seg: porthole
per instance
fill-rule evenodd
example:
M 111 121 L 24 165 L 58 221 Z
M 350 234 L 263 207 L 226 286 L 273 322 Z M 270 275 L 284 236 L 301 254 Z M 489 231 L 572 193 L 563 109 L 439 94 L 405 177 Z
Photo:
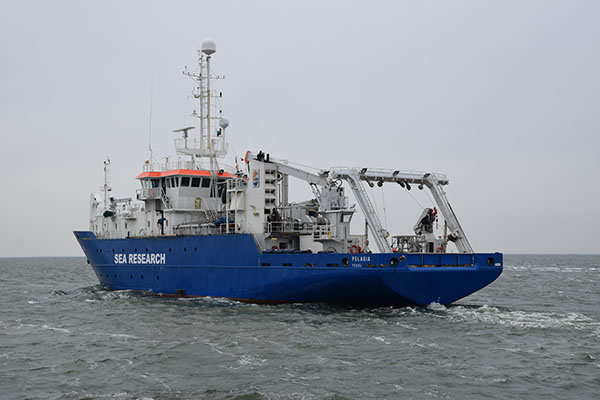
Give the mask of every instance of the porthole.
M 404 262 L 406 259 L 407 258 L 403 255 L 401 255 L 397 258 L 402 262 Z
M 133 279 L 133 275 L 130 275 L 130 279 Z
M 495 265 L 495 261 L 493 257 L 489 257 L 487 260 L 487 264 L 490 266 L 494 266 Z
M 156 276 L 156 280 L 159 280 L 159 276 Z
M 394 257 L 390 259 L 390 265 L 393 267 L 399 266 L 398 265 L 399 262 L 398 259 Z
M 144 276 L 142 274 L 141 277 L 142 281 L 144 278 Z
M 349 261 L 348 258 L 343 258 L 342 261 L 342 266 L 347 267 L 349 265 Z

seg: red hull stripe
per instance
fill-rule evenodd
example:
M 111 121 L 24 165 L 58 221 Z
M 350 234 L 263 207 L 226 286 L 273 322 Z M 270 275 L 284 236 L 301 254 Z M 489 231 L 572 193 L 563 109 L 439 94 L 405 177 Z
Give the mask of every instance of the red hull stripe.
M 168 171 L 159 172 L 155 171 L 147 172 L 142 173 L 136 177 L 136 179 L 149 178 L 156 178 L 172 176 L 180 175 L 193 176 L 204 176 L 208 177 L 212 174 L 207 170 L 198 170 L 180 169 Z M 235 176 L 227 172 L 220 174 L 217 171 L 217 176 L 222 177 L 231 178 L 235 177 Z

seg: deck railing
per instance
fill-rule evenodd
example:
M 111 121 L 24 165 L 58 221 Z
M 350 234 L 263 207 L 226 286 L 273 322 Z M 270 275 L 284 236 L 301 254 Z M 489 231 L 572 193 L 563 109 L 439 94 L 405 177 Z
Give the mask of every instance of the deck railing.
M 314 223 L 310 223 L 297 221 L 276 221 L 274 222 L 269 222 L 265 223 L 265 233 L 300 234 L 298 235 L 307 234 L 312 234 L 315 239 L 320 239 L 331 238 L 333 235 L 332 226 L 328 224 L 324 225 L 318 225 Z

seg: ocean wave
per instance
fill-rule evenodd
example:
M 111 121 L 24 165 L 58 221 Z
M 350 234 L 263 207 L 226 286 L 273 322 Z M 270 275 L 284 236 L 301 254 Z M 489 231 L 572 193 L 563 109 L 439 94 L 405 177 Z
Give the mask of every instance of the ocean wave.
M 505 310 L 492 306 L 484 305 L 479 307 L 454 306 L 447 309 L 448 316 L 455 319 L 474 320 L 486 323 L 516 327 L 528 329 L 532 328 L 543 329 L 559 329 L 566 328 L 579 330 L 588 329 L 596 330 L 600 327 L 600 323 L 583 314 L 574 312 L 564 313 L 542 312 L 514 310 Z
M 238 364 L 242 365 L 243 366 L 248 366 L 252 367 L 257 366 L 262 366 L 266 364 L 268 360 L 259 358 L 258 357 L 247 354 L 248 355 L 243 355 L 237 360 Z
M 383 343 L 388 345 L 391 344 L 391 343 L 387 341 L 384 337 L 380 336 L 373 336 L 373 340 L 374 338 L 375 340 Z
M 71 333 L 71 330 L 64 328 L 56 327 L 46 324 L 39 325 L 37 324 L 19 324 L 15 326 L 11 326 L 7 325 L 7 327 L 18 330 L 25 329 L 26 332 L 42 330 L 46 330 L 63 333 Z
M 117 338 L 122 339 L 141 339 L 137 336 L 126 334 L 118 333 L 98 332 L 94 332 L 96 333 L 91 333 L 91 334 L 99 336 L 105 336 Z
M 255 304 L 250 304 L 226 298 L 220 297 L 215 297 L 204 296 L 200 297 L 181 297 L 177 298 L 178 301 L 193 302 L 214 305 L 253 305 Z
M 510 271 L 525 271 L 548 272 L 571 273 L 592 272 L 596 272 L 600 271 L 598 267 L 594 266 L 586 267 L 560 266 L 545 266 L 531 265 L 527 266 L 523 265 L 505 265 L 503 270 Z
M 71 333 L 71 331 L 67 329 L 63 328 L 53 327 L 45 324 L 41 326 L 42 329 L 65 333 Z

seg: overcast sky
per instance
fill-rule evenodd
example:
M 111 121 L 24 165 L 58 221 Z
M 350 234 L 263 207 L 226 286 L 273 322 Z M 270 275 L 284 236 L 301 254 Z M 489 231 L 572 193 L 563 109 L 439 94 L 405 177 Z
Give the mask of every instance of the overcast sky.
M 184 66 L 195 67 L 196 52 L 204 38 L 211 37 L 218 43 L 212 70 L 227 77 L 217 86 L 224 92 L 223 109 L 230 122 L 231 156 L 262 149 L 275 157 L 323 168 L 346 165 L 445 172 L 450 177 L 449 198 L 475 250 L 511 253 L 600 253 L 600 44 L 600 2 L 596 1 L 278 1 L 97 1 L 3 1 L 0 6 L 0 131 L 2 142 L 0 163 L 4 176 L 1 193 L 0 256 L 49 256 L 82 255 L 71 230 L 88 229 L 89 195 L 102 185 L 102 160 L 108 156 L 113 162 L 112 183 L 116 197 L 131 196 L 137 187 L 136 177 L 147 155 L 151 85 L 153 89 L 152 126 L 153 146 L 158 157 L 173 154 L 173 130 L 193 121 L 187 115 L 195 106 L 188 98 L 192 82 L 181 74 Z M 415 201 L 398 188 L 387 187 L 372 191 L 391 233 L 409 233 L 428 198 L 416 190 Z

